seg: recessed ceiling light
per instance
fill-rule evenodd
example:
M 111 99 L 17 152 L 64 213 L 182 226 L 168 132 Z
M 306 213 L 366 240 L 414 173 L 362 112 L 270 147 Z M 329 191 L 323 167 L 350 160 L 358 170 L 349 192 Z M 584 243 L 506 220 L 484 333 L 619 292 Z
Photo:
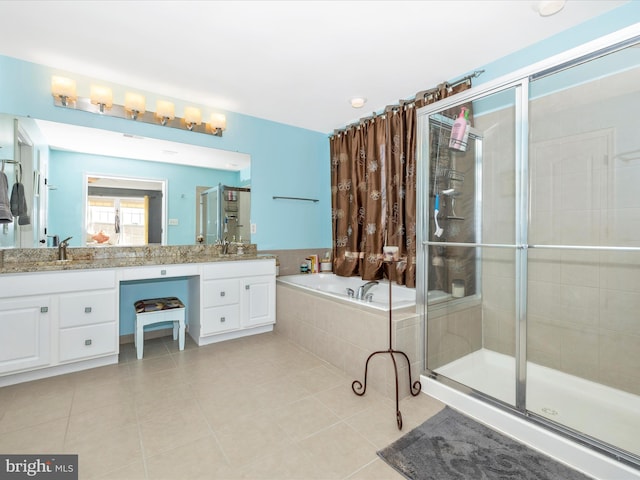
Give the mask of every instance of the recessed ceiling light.
M 355 108 L 362 108 L 365 104 L 367 100 L 366 98 L 362 97 L 352 97 L 350 101 L 352 107 Z
M 561 11 L 564 7 L 566 3 L 566 0 L 540 0 L 537 4 L 536 9 L 539 15 L 544 17 L 551 16 Z

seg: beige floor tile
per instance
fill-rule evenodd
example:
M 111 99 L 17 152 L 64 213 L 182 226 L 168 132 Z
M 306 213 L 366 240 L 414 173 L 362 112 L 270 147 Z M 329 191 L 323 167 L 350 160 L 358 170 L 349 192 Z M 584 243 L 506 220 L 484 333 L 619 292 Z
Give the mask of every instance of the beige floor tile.
M 140 457 L 132 463 L 122 466 L 117 466 L 113 469 L 98 475 L 95 479 L 104 480 L 146 480 L 147 478 L 143 459 Z
M 135 424 L 126 428 L 114 429 L 107 432 L 99 432 L 76 441 L 65 441 L 64 453 L 78 454 L 79 464 L 79 477 L 84 480 L 96 478 L 118 466 L 131 464 L 142 459 L 138 426 Z
M 398 432 L 395 423 L 395 402 L 371 388 L 361 398 L 351 391 L 352 378 L 277 334 L 266 334 L 200 347 L 190 340 L 185 351 L 179 351 L 168 337 L 145 342 L 145 358 L 137 361 L 133 345 L 122 345 L 119 364 L 22 384 L 0 389 L 0 453 L 71 453 L 79 455 L 80 479 L 147 480 L 249 479 L 290 480 L 399 479 L 398 474 L 376 457 L 376 451 L 424 421 L 443 407 L 442 403 L 424 395 L 403 399 L 400 404 L 404 422 L 403 432 Z
M 65 435 L 67 428 L 68 419 L 66 417 L 0 435 L 0 452 L 7 454 L 30 454 L 53 453 L 59 453 L 63 451 L 64 441 Z
M 135 407 L 132 401 L 130 400 L 125 402 L 113 403 L 107 405 L 73 414 L 69 417 L 69 421 L 67 433 L 65 441 L 69 443 L 79 442 L 86 438 L 95 438 L 96 435 L 107 434 L 116 429 L 120 429 L 128 427 L 137 423 Z
M 374 460 L 376 456 L 375 447 L 356 431 L 348 425 L 342 422 L 297 443 L 306 454 L 310 456 L 319 473 L 329 478 L 345 478 L 352 474 Z
M 384 397 L 374 391 L 368 392 L 365 395 L 360 397 L 353 393 L 350 382 L 348 382 L 333 388 L 319 392 L 314 396 L 318 399 L 339 417 L 344 419 L 356 414 L 361 411 L 371 406 Z
M 260 385 L 253 390 L 253 394 L 261 399 L 261 404 L 268 408 L 276 409 L 288 404 L 295 402 L 311 395 L 310 391 L 299 385 L 290 381 L 289 377 L 282 377 Z
M 335 424 L 340 422 L 339 418 L 318 400 L 312 397 L 307 397 L 288 405 L 284 408 L 276 410 L 272 414 L 280 427 L 294 441 L 303 439 Z
M 197 405 L 192 404 L 190 409 L 184 407 L 190 404 L 182 402 L 168 405 L 163 409 L 156 410 L 155 415 L 139 425 L 143 448 L 145 456 L 153 456 L 210 435 L 211 431 L 205 419 Z
M 46 395 L 30 394 L 25 390 L 15 395 L 14 396 L 0 421 L 0 433 L 16 430 L 48 422 L 56 419 L 67 418 L 71 409 L 73 397 L 73 388 L 67 388 L 67 390 L 60 393 L 51 393 Z
M 180 479 L 191 480 L 212 480 L 219 479 L 232 480 L 240 477 L 230 466 L 213 434 L 184 445 L 176 448 L 159 455 L 148 457 L 146 461 L 148 479 L 159 480 L 176 480 Z
M 258 414 L 244 417 L 229 423 L 215 433 L 224 454 L 229 459 L 231 466 L 238 467 L 252 462 L 263 457 L 281 452 L 290 446 L 291 442 L 288 436 L 278 425 L 275 419 L 267 415 Z
M 403 480 L 405 477 L 396 471 L 379 458 L 377 459 L 367 465 L 348 477 L 348 480 Z
M 345 422 L 361 434 L 378 449 L 383 448 L 399 438 L 410 430 L 404 425 L 405 421 L 403 411 L 403 430 L 399 430 L 397 424 L 395 402 L 391 401 L 387 402 L 377 402 L 370 407 L 346 419 Z
M 326 364 L 300 371 L 293 371 L 289 377 L 291 381 L 303 387 L 312 393 L 316 393 L 343 385 L 348 381 L 347 377 L 336 368 Z
M 72 415 L 89 410 L 112 404 L 121 403 L 133 403 L 133 394 L 131 389 L 130 382 L 116 380 L 101 382 L 97 381 L 91 382 L 85 382 L 76 385 L 74 393 L 71 411 Z
M 255 480 L 323 480 L 326 478 L 318 470 L 310 458 L 299 446 L 294 444 L 279 452 L 262 457 L 238 470 L 240 478 Z

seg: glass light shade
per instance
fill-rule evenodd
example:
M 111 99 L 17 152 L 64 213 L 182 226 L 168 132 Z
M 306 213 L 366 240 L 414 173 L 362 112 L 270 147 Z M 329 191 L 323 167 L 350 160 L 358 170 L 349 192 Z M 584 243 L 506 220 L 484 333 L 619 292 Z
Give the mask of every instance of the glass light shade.
M 130 111 L 136 111 L 140 114 L 143 114 L 146 110 L 145 111 L 146 104 L 145 97 L 140 94 L 127 92 L 125 95 L 125 110 Z
M 202 123 L 202 119 L 201 110 L 196 107 L 186 107 L 184 114 L 184 119 L 187 124 L 199 125 Z
M 210 119 L 210 128 L 213 130 L 218 129 L 225 130 L 226 128 L 226 118 L 224 114 L 214 113 L 212 113 Z
M 107 108 L 112 107 L 113 101 L 113 94 L 111 88 L 102 86 L 91 85 L 90 91 L 90 95 L 91 103 L 98 105 L 103 105 Z
M 76 93 L 76 81 L 65 77 L 53 76 L 51 86 L 52 95 L 59 97 L 66 97 L 69 99 L 74 100 L 77 98 Z
M 156 104 L 156 111 L 155 113 L 157 117 L 162 118 L 166 118 L 170 120 L 175 119 L 175 108 L 172 102 L 162 100 L 158 100 Z

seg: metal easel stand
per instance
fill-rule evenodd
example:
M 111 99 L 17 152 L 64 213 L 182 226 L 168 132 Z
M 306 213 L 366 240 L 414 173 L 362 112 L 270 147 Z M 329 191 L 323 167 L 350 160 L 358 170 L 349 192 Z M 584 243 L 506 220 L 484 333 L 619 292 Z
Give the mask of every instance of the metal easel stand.
M 362 397 L 366 392 L 367 386 L 368 363 L 375 356 L 379 354 L 389 354 L 393 363 L 395 378 L 396 417 L 398 429 L 402 430 L 402 415 L 399 409 L 399 394 L 398 371 L 396 359 L 394 355 L 397 354 L 403 356 L 407 362 L 408 370 L 410 392 L 413 397 L 417 396 L 421 390 L 421 382 L 418 380 L 411 384 L 411 368 L 409 358 L 404 352 L 393 349 L 392 342 L 392 282 L 391 273 L 393 261 L 384 261 L 388 266 L 389 296 L 389 346 L 388 350 L 375 351 L 368 356 L 365 366 L 364 379 L 364 384 L 358 380 L 353 381 L 352 385 L 352 389 L 355 394 Z

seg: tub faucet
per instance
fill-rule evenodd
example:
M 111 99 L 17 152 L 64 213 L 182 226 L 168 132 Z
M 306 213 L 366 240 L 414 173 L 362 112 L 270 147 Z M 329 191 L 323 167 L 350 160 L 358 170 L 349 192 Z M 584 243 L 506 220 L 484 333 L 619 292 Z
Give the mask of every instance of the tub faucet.
M 58 260 L 67 260 L 67 253 L 68 241 L 73 237 L 68 237 L 60 242 L 58 245 Z
M 377 281 L 370 281 L 359 287 L 357 291 L 356 299 L 360 300 L 365 299 L 367 294 L 368 290 L 380 283 Z

